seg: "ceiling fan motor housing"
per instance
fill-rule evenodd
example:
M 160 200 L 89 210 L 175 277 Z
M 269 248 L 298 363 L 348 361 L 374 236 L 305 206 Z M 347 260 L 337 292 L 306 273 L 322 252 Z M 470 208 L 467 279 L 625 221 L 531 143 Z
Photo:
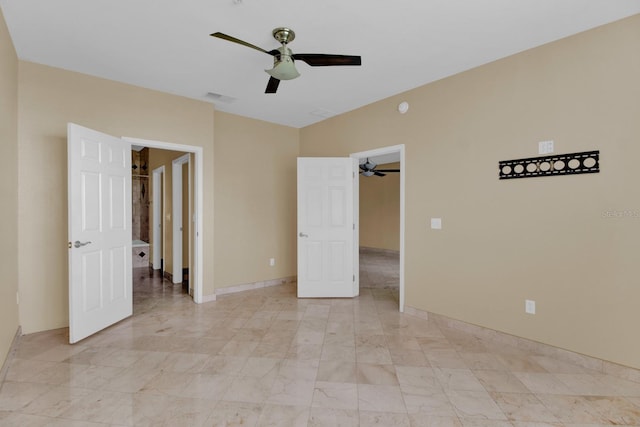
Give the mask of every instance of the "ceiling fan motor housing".
M 283 44 L 287 44 L 295 39 L 295 32 L 289 28 L 283 27 L 277 27 L 272 32 L 273 37 L 279 42 Z

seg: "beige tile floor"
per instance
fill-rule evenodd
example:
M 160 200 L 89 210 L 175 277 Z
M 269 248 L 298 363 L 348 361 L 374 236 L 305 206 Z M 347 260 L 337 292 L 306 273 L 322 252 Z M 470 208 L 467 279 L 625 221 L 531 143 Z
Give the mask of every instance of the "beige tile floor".
M 391 251 L 383 251 L 376 249 L 360 247 L 360 266 L 359 275 L 361 287 L 381 289 L 398 289 L 399 283 L 399 253 Z
M 640 383 L 602 374 L 563 361 L 488 342 L 470 334 L 441 327 L 430 321 L 398 313 L 397 289 L 364 288 L 356 299 L 296 299 L 294 285 L 283 285 L 224 296 L 211 303 L 196 305 L 179 289 L 141 270 L 136 275 L 134 316 L 78 344 L 69 346 L 66 329 L 23 336 L 0 391 L 0 425 L 5 426 L 337 426 L 430 426 L 511 427 L 640 425 Z

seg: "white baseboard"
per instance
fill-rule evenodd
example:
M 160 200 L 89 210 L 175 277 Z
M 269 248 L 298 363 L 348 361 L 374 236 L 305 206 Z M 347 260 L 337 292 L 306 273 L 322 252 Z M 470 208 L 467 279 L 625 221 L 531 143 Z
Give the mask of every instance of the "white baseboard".
M 202 299 L 201 303 L 206 303 L 214 301 L 216 301 L 217 297 L 215 293 L 214 294 L 206 295 L 203 296 Z
M 257 282 L 243 284 L 220 288 L 216 289 L 215 295 L 222 295 L 264 288 L 274 286 L 290 283 L 296 282 L 297 278 L 295 275 L 287 277 Z
M 526 350 L 538 354 L 555 358 L 566 362 L 575 364 L 595 371 L 640 383 L 640 369 L 621 365 L 616 363 L 564 349 L 548 344 L 538 342 L 525 338 L 458 320 L 405 305 L 405 313 L 411 315 L 434 322 L 440 326 L 467 332 L 486 340 Z
M 21 326 L 19 326 L 14 337 L 6 357 L 0 369 L 0 385 L 4 382 L 10 365 L 15 356 L 16 351 L 22 334 L 21 330 Z

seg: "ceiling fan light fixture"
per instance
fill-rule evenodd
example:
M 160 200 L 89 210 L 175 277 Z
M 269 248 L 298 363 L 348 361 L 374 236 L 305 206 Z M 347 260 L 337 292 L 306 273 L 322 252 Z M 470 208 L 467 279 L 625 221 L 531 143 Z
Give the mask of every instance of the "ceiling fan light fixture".
M 362 172 L 363 175 L 367 177 L 373 176 L 374 174 L 374 172 L 370 170 L 366 170 Z
M 289 80 L 294 79 L 300 76 L 293 63 L 291 60 L 287 61 L 286 60 L 280 62 L 274 66 L 274 68 L 269 70 L 265 70 L 269 75 L 279 80 Z
M 301 76 L 295 67 L 294 62 L 291 57 L 291 51 L 283 47 L 281 50 L 281 54 L 278 59 L 274 60 L 274 67 L 269 70 L 265 70 L 269 75 L 279 80 L 289 80 L 294 79 Z

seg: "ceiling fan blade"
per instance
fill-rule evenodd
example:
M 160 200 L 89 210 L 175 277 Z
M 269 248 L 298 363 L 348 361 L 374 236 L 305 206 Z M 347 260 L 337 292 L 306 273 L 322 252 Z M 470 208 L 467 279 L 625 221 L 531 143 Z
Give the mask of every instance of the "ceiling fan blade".
M 265 93 L 276 93 L 277 90 L 280 82 L 280 80 L 273 77 L 270 77 L 266 88 Z
M 387 175 L 384 173 L 379 172 L 381 171 L 374 170 L 373 173 L 377 176 L 379 176 L 382 177 Z
M 361 65 L 361 57 L 359 56 L 342 55 L 322 54 L 313 54 L 303 53 L 301 54 L 293 54 L 292 56 L 294 60 L 301 60 L 311 66 L 357 66 Z
M 270 55 L 275 56 L 280 53 L 277 50 L 267 51 L 259 47 L 245 41 L 239 39 L 220 32 L 211 33 L 210 36 L 218 38 L 232 42 L 254 49 Z
M 400 169 L 376 169 L 376 171 L 383 172 L 400 172 Z
M 359 168 L 363 171 L 364 171 L 368 170 L 364 163 L 363 164 L 359 164 Z

